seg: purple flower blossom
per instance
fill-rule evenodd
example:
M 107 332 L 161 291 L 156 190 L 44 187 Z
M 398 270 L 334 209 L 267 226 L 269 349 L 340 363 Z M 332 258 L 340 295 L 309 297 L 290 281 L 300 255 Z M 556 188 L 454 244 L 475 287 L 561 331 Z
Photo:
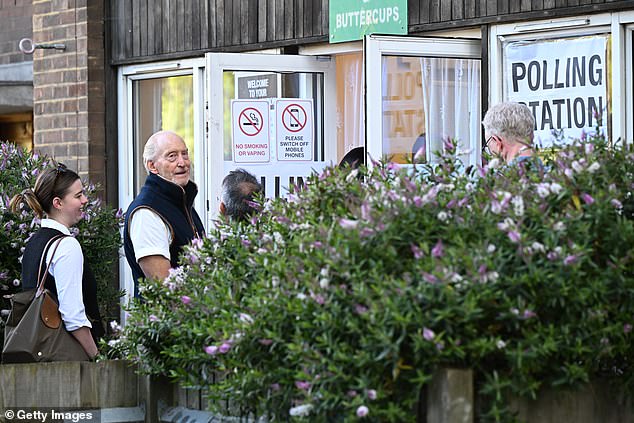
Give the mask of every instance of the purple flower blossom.
M 559 258 L 559 254 L 558 253 L 554 251 L 551 251 L 547 253 L 547 256 L 548 260 L 553 261 L 557 260 Z
M 520 241 L 521 237 L 519 233 L 516 231 L 512 230 L 510 231 L 507 234 L 509 238 L 513 243 L 517 243 Z
M 273 342 L 273 340 L 264 338 L 265 339 L 259 339 L 259 343 L 264 346 L 270 346 Z
M 279 391 L 280 390 L 280 386 L 279 383 L 274 383 L 270 385 L 271 390 L 275 391 Z
M 353 220 L 342 218 L 339 222 L 340 226 L 344 229 L 346 229 L 351 230 L 356 228 L 359 222 L 357 220 Z
M 442 240 L 439 240 L 433 248 L 431 252 L 432 257 L 439 258 L 441 258 L 444 254 L 444 249 L 443 245 Z
M 631 332 L 633 328 L 633 325 L 628 323 L 626 323 L 625 325 L 624 323 L 623 330 L 624 334 L 627 334 Z
M 377 394 L 376 390 L 372 389 L 370 389 L 366 391 L 366 395 L 368 399 L 372 400 L 376 400 L 377 396 Z
M 595 202 L 594 198 L 590 195 L 586 193 L 582 193 L 580 197 L 587 205 L 590 205 L 594 203 Z
M 357 391 L 353 390 L 348 390 L 350 391 L 347 391 L 346 395 L 351 398 L 353 398 L 357 396 Z
M 283 225 L 287 225 L 292 222 L 290 220 L 290 219 L 285 216 L 283 216 L 279 215 L 281 216 L 277 216 L 273 219 L 278 223 L 279 223 Z
M 216 346 L 211 345 L 209 346 L 205 346 L 204 349 L 205 353 L 206 353 L 213 356 L 214 354 L 215 356 L 218 352 L 218 347 Z
M 360 315 L 366 313 L 368 310 L 369 309 L 365 306 L 361 304 L 357 304 L 353 307 L 355 308 L 355 312 Z
M 218 349 L 218 352 L 222 354 L 224 354 L 228 352 L 231 348 L 231 343 L 229 342 L 223 342 Z
M 424 204 L 423 199 L 419 196 L 414 196 L 412 200 L 413 200 L 413 202 L 416 207 L 420 207 Z
M 424 280 L 429 283 L 431 284 L 435 284 L 439 282 L 439 279 L 434 275 L 427 272 L 423 272 L 422 275 Z
M 356 411 L 356 415 L 360 418 L 366 417 L 368 415 L 369 411 L 368 407 L 363 405 L 362 405 L 358 407 Z
M 435 333 L 430 329 L 426 327 L 424 327 L 423 330 L 423 338 L 428 341 L 432 341 L 434 339 L 435 335 Z
M 410 247 L 411 250 L 415 259 L 421 259 L 424 255 L 424 254 L 421 248 L 414 244 L 411 244 Z
M 578 258 L 578 256 L 576 255 L 569 255 L 564 259 L 563 264 L 567 266 L 571 265 L 577 262 Z
M 527 309 L 526 311 L 525 309 L 522 317 L 524 318 L 522 319 L 529 319 L 537 316 L 537 314 L 536 313 L 532 311 Z
M 150 314 L 149 318 L 150 322 L 156 322 L 160 320 L 156 315 L 152 314 Z
M 241 242 L 243 246 L 248 248 L 249 246 L 250 248 L 251 242 L 247 239 L 242 239 Z
M 374 230 L 370 228 L 364 227 L 359 232 L 359 236 L 362 238 L 366 238 L 371 236 L 375 234 L 375 232 Z
M 610 199 L 610 203 L 614 208 L 618 209 L 622 209 L 623 207 L 622 203 L 618 200 L 616 199 L 612 199 L 611 201 Z
M 181 301 L 184 305 L 189 305 L 191 302 L 192 301 L 190 297 L 186 295 L 184 295 L 180 297 Z
M 310 382 L 304 381 L 296 381 L 295 384 L 296 387 L 301 390 L 306 390 L 310 389 L 311 385 Z

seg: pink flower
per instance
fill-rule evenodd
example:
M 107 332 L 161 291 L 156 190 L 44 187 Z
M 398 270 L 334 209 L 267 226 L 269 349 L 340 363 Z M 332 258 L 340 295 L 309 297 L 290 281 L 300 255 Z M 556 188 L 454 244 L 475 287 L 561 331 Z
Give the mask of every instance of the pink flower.
M 368 308 L 363 305 L 359 304 L 356 304 L 354 308 L 355 308 L 355 312 L 360 315 L 366 313 L 368 310 Z
M 523 314 L 523 318 L 526 319 L 532 318 L 537 316 L 538 315 L 534 312 L 530 310 L 525 310 Z
M 218 352 L 218 347 L 216 346 L 205 346 L 204 349 L 205 353 L 209 354 L 210 355 L 216 355 Z
M 439 258 L 443 256 L 444 254 L 444 249 L 443 245 L 442 240 L 438 240 L 438 241 L 431 251 L 432 257 Z
M 376 400 L 377 396 L 377 394 L 376 390 L 372 389 L 368 389 L 366 393 L 368 399 L 372 400 Z
M 569 255 L 564 259 L 563 264 L 567 266 L 574 264 L 578 259 L 578 256 L 574 255 Z
M 434 339 L 435 335 L 435 334 L 431 329 L 424 327 L 423 330 L 423 338 L 428 341 L 432 341 Z
M 218 349 L 218 352 L 222 354 L 223 354 L 227 353 L 230 349 L 231 347 L 231 343 L 227 342 L 223 342 Z
M 594 198 L 590 195 L 586 193 L 582 193 L 580 197 L 587 205 L 590 205 L 594 203 L 595 202 Z
M 261 345 L 265 346 L 269 346 L 274 342 L 270 339 L 261 339 L 258 341 Z
M 519 242 L 521 238 L 520 234 L 516 231 L 509 231 L 508 234 L 509 239 L 514 243 L 518 243 Z
M 297 381 L 296 380 L 295 385 L 298 389 L 304 390 L 308 390 L 311 386 L 310 382 L 304 381 Z
M 624 333 L 627 334 L 631 332 L 633 328 L 632 324 L 630 324 L 628 323 L 624 325 L 623 330 Z
M 353 220 L 342 218 L 339 222 L 340 226 L 344 229 L 346 229 L 351 230 L 356 228 L 359 222 L 357 220 Z
M 152 314 L 149 316 L 149 320 L 152 322 L 156 322 L 160 320 L 159 319 L 156 315 Z
M 351 390 L 347 391 L 346 395 L 351 398 L 353 398 L 357 396 L 357 392 L 354 390 Z
M 618 200 L 616 199 L 612 199 L 611 201 L 610 199 L 610 203 L 614 208 L 618 209 L 622 209 L 623 207 L 622 203 Z
M 190 304 L 192 300 L 191 299 L 189 296 L 184 295 L 180 298 L 183 304 L 188 305 Z
M 280 385 L 278 383 L 274 383 L 270 385 L 271 390 L 275 391 L 279 391 L 280 389 Z
M 356 415 L 361 418 L 362 418 L 368 415 L 369 411 L 368 407 L 367 407 L 363 405 L 361 406 L 359 406 L 356 411 Z
M 424 255 L 423 251 L 416 245 L 415 244 L 411 244 L 410 247 L 415 259 L 421 259 Z

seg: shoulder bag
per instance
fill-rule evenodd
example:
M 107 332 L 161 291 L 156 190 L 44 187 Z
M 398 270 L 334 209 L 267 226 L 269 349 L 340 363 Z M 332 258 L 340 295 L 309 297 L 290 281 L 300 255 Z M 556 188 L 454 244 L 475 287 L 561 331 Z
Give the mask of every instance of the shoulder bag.
M 58 304 L 44 285 L 49 268 L 58 246 L 65 235 L 53 237 L 48 243 L 43 252 L 38 271 L 38 285 L 36 289 L 21 292 L 14 294 L 11 301 L 12 308 L 5 327 L 4 342 L 2 353 L 2 363 L 9 363 L 48 362 L 53 361 L 90 361 L 88 356 L 81 345 L 66 329 L 62 321 L 58 308 Z M 42 269 L 48 249 L 56 241 L 50 261 L 42 275 Z

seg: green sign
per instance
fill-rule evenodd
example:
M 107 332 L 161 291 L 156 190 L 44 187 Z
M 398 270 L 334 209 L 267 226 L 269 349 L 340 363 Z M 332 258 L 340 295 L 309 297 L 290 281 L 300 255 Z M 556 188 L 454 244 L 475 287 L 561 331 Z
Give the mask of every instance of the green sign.
M 331 0 L 329 14 L 329 41 L 333 43 L 363 39 L 365 35 L 374 33 L 387 34 L 407 34 L 407 0 Z

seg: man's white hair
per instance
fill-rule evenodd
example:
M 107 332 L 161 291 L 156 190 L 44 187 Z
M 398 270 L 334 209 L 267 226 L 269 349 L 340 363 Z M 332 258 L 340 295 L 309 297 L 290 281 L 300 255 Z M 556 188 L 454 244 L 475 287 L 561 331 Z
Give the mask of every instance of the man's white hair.
M 159 141 L 167 137 L 174 136 L 182 138 L 173 132 L 164 130 L 166 131 L 159 131 L 150 136 L 147 141 L 144 147 L 143 154 L 143 159 L 144 167 L 149 175 L 150 171 L 148 164 L 149 161 L 156 161 L 161 152 L 159 148 Z
M 524 143 L 531 142 L 535 125 L 535 120 L 529 108 L 524 104 L 513 102 L 502 102 L 491 107 L 487 112 L 482 122 L 485 132 L 488 136 L 494 135 L 503 137 L 507 139 Z

